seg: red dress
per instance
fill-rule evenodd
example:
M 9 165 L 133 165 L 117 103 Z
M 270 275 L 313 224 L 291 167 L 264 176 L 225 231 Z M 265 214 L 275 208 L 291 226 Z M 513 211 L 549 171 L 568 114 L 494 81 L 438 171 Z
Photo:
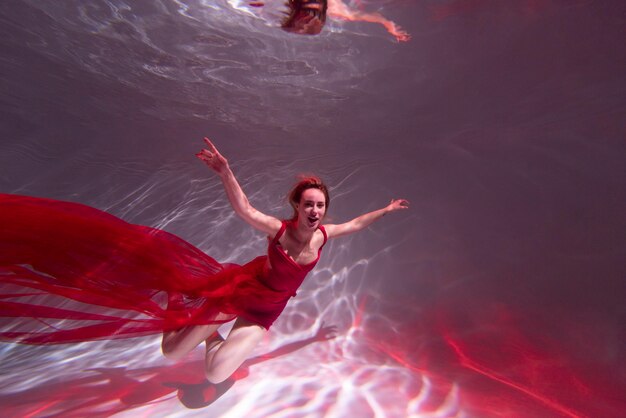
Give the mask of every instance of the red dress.
M 27 344 L 54 344 L 93 340 L 125 338 L 158 333 L 188 325 L 227 322 L 240 316 L 269 329 L 318 260 L 301 267 L 282 250 L 278 240 L 285 230 L 286 222 L 268 246 L 268 255 L 259 257 L 244 265 L 222 265 L 192 245 L 174 235 L 158 229 L 131 224 L 104 212 L 81 204 L 22 196 L 0 194 L 0 317 L 3 325 L 0 329 L 0 339 Z M 320 226 L 326 243 L 326 231 Z
M 280 229 L 270 242 L 268 248 L 268 255 L 259 257 L 247 265 L 258 263 L 262 265 L 255 277 L 267 290 L 255 295 L 251 295 L 241 302 L 239 315 L 268 329 L 272 323 L 276 320 L 285 307 L 289 299 L 296 296 L 296 291 L 302 283 L 305 277 L 315 266 L 321 255 L 321 250 L 327 239 L 327 235 L 323 226 L 319 227 L 324 236 L 324 241 L 318 252 L 317 258 L 313 262 L 303 265 L 297 263 L 282 249 L 279 239 L 286 229 L 287 224 L 284 220 Z M 269 258 L 269 267 L 267 262 Z

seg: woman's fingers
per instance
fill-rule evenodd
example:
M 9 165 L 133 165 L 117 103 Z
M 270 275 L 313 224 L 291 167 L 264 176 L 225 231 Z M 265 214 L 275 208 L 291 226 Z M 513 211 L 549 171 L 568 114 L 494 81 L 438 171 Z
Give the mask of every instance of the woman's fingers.
M 202 150 L 196 154 L 195 154 L 198 158 L 204 162 L 209 163 L 211 163 L 213 160 L 213 155 L 208 151 L 204 149 Z
M 215 146 L 207 136 L 203 138 L 207 148 L 203 148 L 197 153 L 195 155 L 208 166 L 217 173 L 221 173 L 228 169 L 228 163 L 226 159 L 221 155 Z
M 218 154 L 219 153 L 215 146 L 214 145 L 210 140 L 209 138 L 205 137 L 204 136 L 204 140 L 207 144 L 211 152 Z
M 390 205 L 395 209 L 407 209 L 409 206 L 409 204 L 408 200 L 404 199 L 392 199 Z

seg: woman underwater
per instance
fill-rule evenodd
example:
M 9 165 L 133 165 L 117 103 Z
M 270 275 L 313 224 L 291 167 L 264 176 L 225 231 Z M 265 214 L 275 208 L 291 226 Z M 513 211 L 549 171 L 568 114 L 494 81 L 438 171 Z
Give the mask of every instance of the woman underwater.
M 251 226 L 269 236 L 268 253 L 242 266 L 222 265 L 180 238 L 161 230 L 129 223 L 93 208 L 80 204 L 14 195 L 0 195 L 0 317 L 11 318 L 11 325 L 0 330 L 0 339 L 25 344 L 53 344 L 134 337 L 162 332 L 162 351 L 167 358 L 180 359 L 204 341 L 206 349 L 205 372 L 209 382 L 218 383 L 227 379 L 249 356 L 319 259 L 322 248 L 328 239 L 360 231 L 387 213 L 408 208 L 407 200 L 392 200 L 388 206 L 362 215 L 346 223 L 321 225 L 330 201 L 326 186 L 316 177 L 304 178 L 290 191 L 289 200 L 294 212 L 293 219 L 283 221 L 260 212 L 251 206 L 225 159 L 206 137 L 207 147 L 195 155 L 219 175 L 234 212 Z M 216 329 L 233 319 L 235 324 L 224 340 Z
M 315 35 L 320 34 L 327 20 L 327 14 L 332 17 L 338 20 L 349 21 L 360 21 L 378 24 L 382 25 L 398 42 L 404 42 L 410 40 L 410 35 L 395 23 L 377 12 L 370 12 L 364 11 L 360 2 L 349 2 L 346 0 L 287 0 L 285 4 L 287 8 L 285 12 L 285 17 L 281 23 L 281 27 L 285 31 L 297 34 L 306 35 Z M 248 4 L 253 7 L 263 7 L 264 1 L 249 1 Z M 354 9 L 350 3 L 356 3 L 359 7 Z

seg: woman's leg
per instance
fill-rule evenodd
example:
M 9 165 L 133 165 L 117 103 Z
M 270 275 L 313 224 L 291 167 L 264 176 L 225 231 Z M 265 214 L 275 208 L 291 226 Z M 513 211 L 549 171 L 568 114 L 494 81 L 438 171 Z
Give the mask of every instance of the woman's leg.
M 224 341 L 207 340 L 207 352 L 205 362 L 205 371 L 207 379 L 213 383 L 219 383 L 225 380 L 235 372 L 239 367 L 249 356 L 257 345 L 267 333 L 266 329 L 259 325 L 246 320 L 242 318 L 238 318 L 228 336 Z
M 174 360 L 179 360 L 217 331 L 222 324 L 207 324 L 203 325 L 194 325 L 186 326 L 176 330 L 164 332 L 162 338 L 162 351 L 165 357 Z M 185 296 L 180 293 L 174 292 L 168 295 L 168 310 L 183 310 L 185 307 Z M 219 312 L 215 318 L 217 320 L 225 320 L 229 316 Z
M 180 329 L 163 333 L 162 342 L 162 352 L 167 359 L 178 360 L 182 358 L 210 336 L 217 331 L 221 324 L 208 324 L 204 325 L 187 326 Z

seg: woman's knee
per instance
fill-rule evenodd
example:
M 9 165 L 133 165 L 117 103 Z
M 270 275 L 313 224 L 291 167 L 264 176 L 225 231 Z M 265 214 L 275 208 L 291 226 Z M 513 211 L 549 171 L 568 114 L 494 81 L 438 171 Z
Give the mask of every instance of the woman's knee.
M 164 340 L 161 345 L 161 349 L 163 354 L 167 359 L 177 361 L 183 358 L 186 353 L 174 344 L 168 342 Z
M 161 349 L 163 354 L 167 359 L 177 361 L 182 359 L 189 351 L 181 341 L 174 335 L 169 335 L 169 339 L 165 334 L 162 339 L 161 345 Z
M 179 360 L 183 358 L 199 344 L 204 341 L 207 337 L 219 327 L 219 324 L 208 324 L 206 325 L 201 325 L 187 326 L 177 330 L 166 332 L 163 334 L 161 346 L 162 352 L 165 357 L 172 360 Z

